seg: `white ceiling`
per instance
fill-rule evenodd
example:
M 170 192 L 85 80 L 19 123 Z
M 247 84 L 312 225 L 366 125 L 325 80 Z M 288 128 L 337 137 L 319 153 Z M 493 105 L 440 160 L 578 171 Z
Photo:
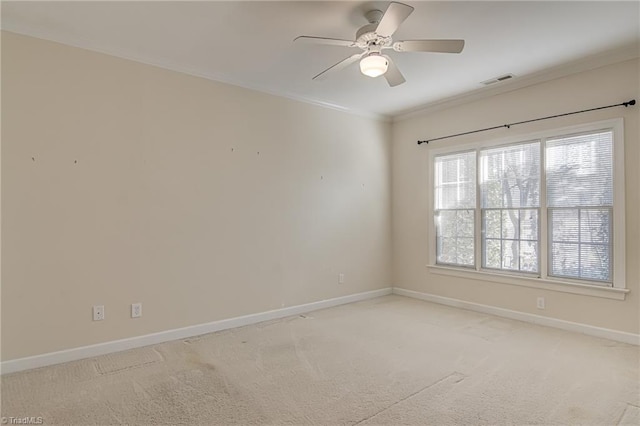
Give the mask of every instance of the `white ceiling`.
M 82 47 L 279 95 L 377 116 L 397 116 L 418 109 L 470 96 L 487 95 L 555 75 L 548 70 L 587 68 L 640 55 L 640 2 L 575 2 L 534 1 L 468 2 L 455 1 L 435 2 L 405 1 L 416 8 L 394 36 L 394 40 L 416 39 L 461 38 L 467 40 L 462 54 L 390 53 L 408 82 L 392 89 L 382 77 L 373 79 L 360 74 L 357 64 L 321 82 L 311 80 L 312 76 L 359 50 L 333 46 L 300 46 L 291 41 L 300 34 L 354 40 L 356 30 L 367 23 L 363 12 L 375 8 L 385 10 L 389 2 L 316 2 L 216 1 L 212 2 L 154 1 L 130 2 L 14 2 L 2 1 L 2 29 Z M 481 82 L 507 73 L 516 74 L 515 80 L 484 88 Z

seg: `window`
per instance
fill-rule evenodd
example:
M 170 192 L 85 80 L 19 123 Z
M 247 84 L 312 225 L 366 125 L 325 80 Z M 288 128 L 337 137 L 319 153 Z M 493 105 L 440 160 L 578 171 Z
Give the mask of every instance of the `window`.
M 442 266 L 464 267 L 468 270 L 488 273 L 495 272 L 533 279 L 624 288 L 624 189 L 622 120 L 611 121 L 544 133 L 508 143 L 485 143 L 464 149 L 433 152 L 433 207 L 435 239 L 433 264 Z
M 474 249 L 475 234 L 474 230 L 476 198 L 476 152 L 458 153 L 436 158 L 435 163 L 436 176 L 435 189 L 435 214 L 438 263 L 465 266 L 473 266 L 475 262 Z
M 604 132 L 556 138 L 548 140 L 546 146 L 546 154 L 547 198 L 549 218 L 549 238 L 551 243 L 549 275 L 607 282 L 611 282 L 612 274 L 612 237 L 613 183 L 613 132 L 609 130 Z
M 539 269 L 539 234 L 540 162 L 540 141 L 480 150 L 480 178 L 482 229 L 482 264 L 484 268 L 510 270 L 537 273 Z

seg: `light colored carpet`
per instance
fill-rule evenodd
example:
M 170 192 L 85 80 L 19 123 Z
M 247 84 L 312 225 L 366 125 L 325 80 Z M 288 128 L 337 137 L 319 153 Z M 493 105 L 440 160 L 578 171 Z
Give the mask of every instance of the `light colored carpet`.
M 42 416 L 46 424 L 212 425 L 217 424 L 325 425 L 570 424 L 595 425 L 640 424 L 640 403 L 639 374 L 640 348 L 634 346 L 447 307 L 397 296 L 382 298 L 174 342 L 3 376 L 2 381 L 2 417 Z

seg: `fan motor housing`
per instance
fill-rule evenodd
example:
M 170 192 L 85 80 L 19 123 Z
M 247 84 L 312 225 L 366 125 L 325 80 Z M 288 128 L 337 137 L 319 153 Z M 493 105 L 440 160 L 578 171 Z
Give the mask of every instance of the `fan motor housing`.
M 355 45 L 363 49 L 366 49 L 372 45 L 383 47 L 387 47 L 391 46 L 392 41 L 391 37 L 383 37 L 374 32 L 377 27 L 378 23 L 372 23 L 362 27 L 357 31 L 356 36 Z
M 370 24 L 378 24 L 382 18 L 383 17 L 383 13 L 381 10 L 377 9 L 373 9 L 365 13 L 365 17 Z
M 356 34 L 355 41 L 355 45 L 363 49 L 367 49 L 371 47 L 387 47 L 391 46 L 391 37 L 380 37 L 375 31 L 384 14 L 381 10 L 375 9 L 365 12 L 365 17 L 369 23 L 358 30 Z
M 364 26 L 359 29 L 356 34 L 356 43 L 363 42 L 367 42 L 373 40 L 378 37 L 375 32 L 374 32 L 377 26 L 376 22 Z

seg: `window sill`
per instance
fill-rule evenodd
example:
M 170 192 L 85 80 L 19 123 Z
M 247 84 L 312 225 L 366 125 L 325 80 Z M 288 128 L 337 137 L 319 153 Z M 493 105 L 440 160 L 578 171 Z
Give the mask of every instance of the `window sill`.
M 625 300 L 626 295 L 630 291 L 627 289 L 608 287 L 548 279 L 534 278 L 482 271 L 457 269 L 459 268 L 434 265 L 426 265 L 430 272 L 435 274 L 486 281 L 497 283 L 522 286 L 527 287 L 576 294 L 619 300 Z

